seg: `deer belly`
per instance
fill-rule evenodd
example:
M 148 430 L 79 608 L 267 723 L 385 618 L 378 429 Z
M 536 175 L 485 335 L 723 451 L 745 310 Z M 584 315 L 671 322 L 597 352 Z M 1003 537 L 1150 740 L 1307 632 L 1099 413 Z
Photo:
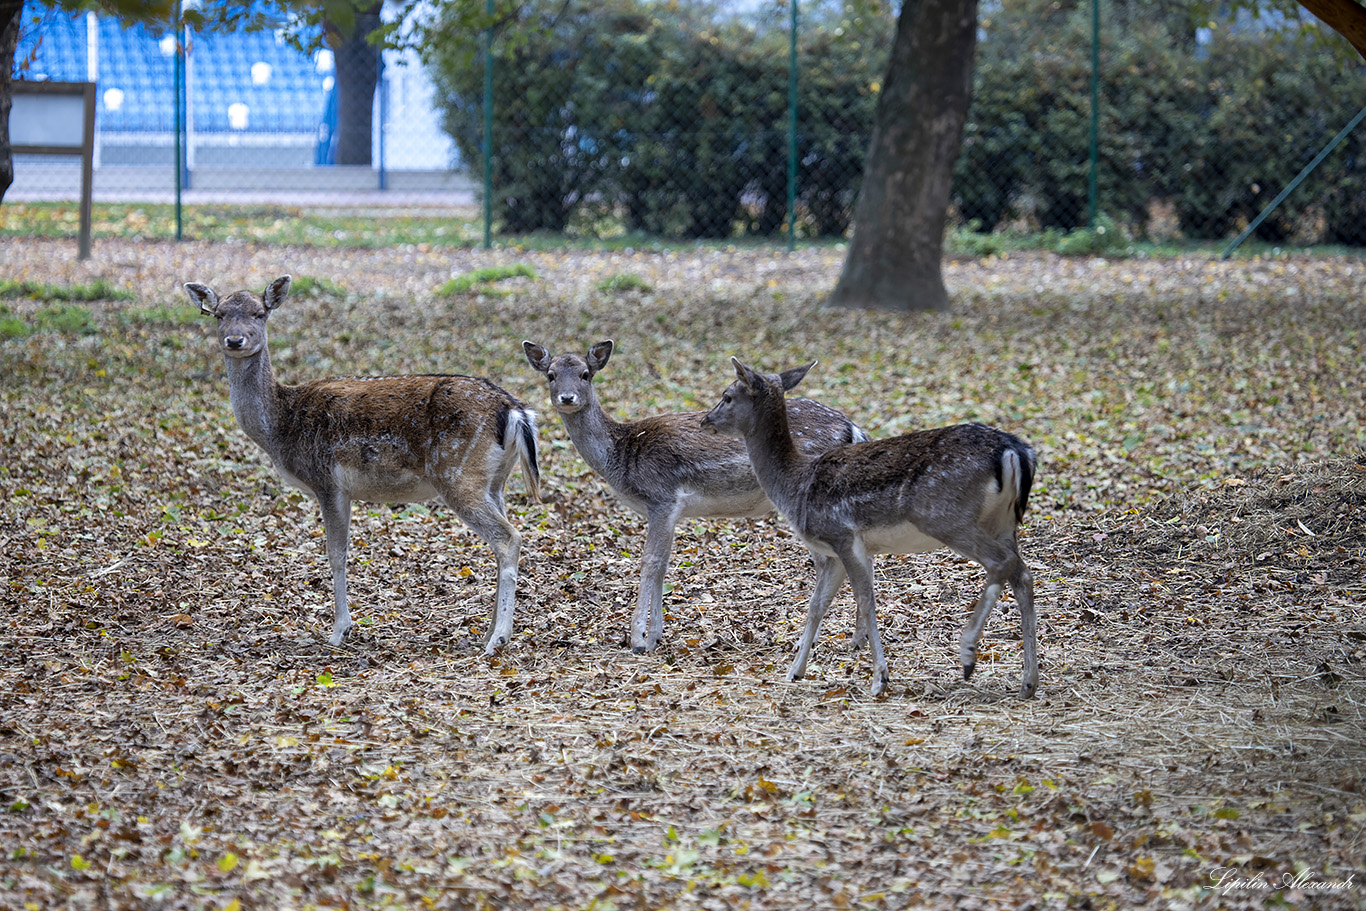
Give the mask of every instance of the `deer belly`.
M 687 492 L 683 514 L 687 517 L 718 516 L 725 517 L 762 517 L 772 512 L 772 505 L 762 491 L 757 489 L 732 495 L 713 496 L 704 491 Z
M 424 476 L 402 469 L 360 469 L 349 466 L 339 465 L 334 470 L 334 477 L 352 499 L 375 502 L 392 503 L 419 502 L 433 498 L 438 494 L 435 488 Z
M 942 542 L 924 533 L 914 523 L 904 522 L 896 525 L 864 529 L 862 537 L 868 551 L 874 553 L 884 553 L 905 554 L 935 551 L 945 546 Z

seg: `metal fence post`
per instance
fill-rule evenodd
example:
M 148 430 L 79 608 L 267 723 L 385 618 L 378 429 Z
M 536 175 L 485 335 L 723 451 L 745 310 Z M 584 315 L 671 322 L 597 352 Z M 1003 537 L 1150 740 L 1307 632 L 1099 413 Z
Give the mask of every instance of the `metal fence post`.
M 1100 0 L 1092 0 L 1091 43 L 1091 110 L 1088 187 L 1088 227 L 1094 228 L 1097 220 L 1098 196 L 1098 138 L 1100 65 L 1099 54 L 1100 15 L 1099 8 Z
M 492 19 L 494 12 L 494 0 L 486 0 L 486 13 L 491 21 L 484 31 L 483 39 L 484 67 L 483 124 L 482 152 L 483 156 L 483 249 L 491 249 L 492 195 L 492 169 L 491 165 L 493 120 L 493 90 Z
M 176 39 L 174 82 L 174 122 L 175 138 L 174 142 L 175 196 L 175 239 L 179 241 L 183 240 L 182 182 L 182 172 L 185 165 L 184 127 L 186 51 L 185 40 L 187 31 L 181 20 L 182 12 L 181 3 L 177 0 L 174 10 L 175 19 L 173 28 Z
M 789 81 L 789 126 L 787 192 L 787 251 L 792 252 L 795 248 L 798 143 L 797 132 L 799 78 L 798 50 L 799 0 L 790 0 Z

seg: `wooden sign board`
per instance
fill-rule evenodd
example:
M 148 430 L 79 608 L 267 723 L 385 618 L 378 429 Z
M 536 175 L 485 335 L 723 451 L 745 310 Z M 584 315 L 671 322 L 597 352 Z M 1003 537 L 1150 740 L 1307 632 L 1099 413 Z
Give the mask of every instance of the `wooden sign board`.
M 89 259 L 91 243 L 91 213 L 96 83 L 85 83 L 15 80 L 12 84 L 12 105 L 10 117 L 10 134 L 12 154 L 77 155 L 82 156 L 82 182 L 80 212 L 79 259 Z

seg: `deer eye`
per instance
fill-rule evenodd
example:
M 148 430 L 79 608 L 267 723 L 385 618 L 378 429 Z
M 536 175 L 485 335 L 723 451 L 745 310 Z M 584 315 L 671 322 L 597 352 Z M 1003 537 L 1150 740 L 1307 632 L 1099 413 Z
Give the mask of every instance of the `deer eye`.
M 728 393 L 724 393 L 722 398 L 722 402 L 728 404 L 732 402 L 732 396 Z
M 585 381 L 590 380 L 590 373 L 586 370 L 581 373 L 581 379 Z
M 548 371 L 546 375 L 549 382 L 555 382 L 556 377 L 554 372 Z

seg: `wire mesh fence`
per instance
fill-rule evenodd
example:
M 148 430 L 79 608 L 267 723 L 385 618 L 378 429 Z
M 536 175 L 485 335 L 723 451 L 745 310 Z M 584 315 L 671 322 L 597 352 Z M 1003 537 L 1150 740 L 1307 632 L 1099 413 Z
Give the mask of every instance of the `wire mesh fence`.
M 847 236 L 895 26 L 896 6 L 880 0 L 729 0 L 661 3 L 656 0 L 530 0 L 497 8 L 493 30 L 435 29 L 420 61 L 388 51 L 373 80 L 341 79 L 330 50 L 300 51 L 276 33 L 185 34 L 50 11 L 36 13 L 20 36 L 19 77 L 99 81 L 97 199 L 169 191 L 178 172 L 188 191 L 231 190 L 277 198 L 283 190 L 309 191 L 319 204 L 356 189 L 485 203 L 491 231 L 511 235 L 539 232 L 598 237 L 635 234 L 674 239 L 755 237 L 809 240 Z M 1086 226 L 1114 229 L 1115 236 L 1209 240 L 1230 237 L 1245 227 L 1356 114 L 1366 96 L 1366 74 L 1344 42 L 1286 15 L 1240 13 L 1193 23 L 1187 4 L 1018 2 L 982 3 L 973 100 L 956 174 L 950 223 L 979 232 L 1067 232 Z M 1255 233 L 1273 242 L 1366 244 L 1366 138 L 1351 130 Z M 16 159 L 16 197 L 74 196 L 70 162 Z M 359 111 L 369 115 L 360 159 L 338 159 L 337 138 Z M 358 83 L 359 101 L 343 93 Z

